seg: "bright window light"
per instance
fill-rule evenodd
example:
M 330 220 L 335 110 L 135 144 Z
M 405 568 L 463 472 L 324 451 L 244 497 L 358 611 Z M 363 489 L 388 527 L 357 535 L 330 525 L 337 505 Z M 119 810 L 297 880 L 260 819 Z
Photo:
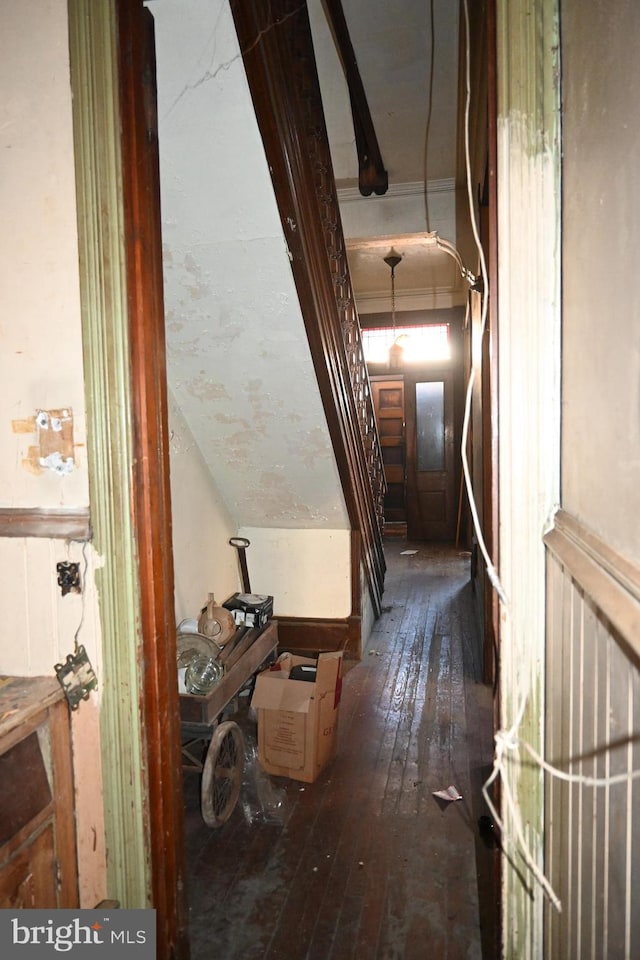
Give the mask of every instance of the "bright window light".
M 408 327 L 396 327 L 395 340 L 403 349 L 403 360 L 408 363 L 442 362 L 450 359 L 449 324 Z M 362 337 L 365 360 L 370 363 L 387 363 L 389 358 L 389 350 L 394 342 L 394 328 L 362 329 Z

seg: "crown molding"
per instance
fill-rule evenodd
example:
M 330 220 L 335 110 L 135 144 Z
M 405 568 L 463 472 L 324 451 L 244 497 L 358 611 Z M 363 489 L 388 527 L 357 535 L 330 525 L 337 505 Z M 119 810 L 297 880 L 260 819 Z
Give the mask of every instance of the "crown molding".
M 458 287 L 450 286 L 433 287 L 412 290 L 405 293 L 396 295 L 396 311 L 401 312 L 412 310 L 428 310 L 461 306 L 466 303 L 467 293 L 462 284 Z M 389 311 L 389 297 L 381 294 L 377 291 L 359 293 L 357 298 L 358 310 L 359 315 Z

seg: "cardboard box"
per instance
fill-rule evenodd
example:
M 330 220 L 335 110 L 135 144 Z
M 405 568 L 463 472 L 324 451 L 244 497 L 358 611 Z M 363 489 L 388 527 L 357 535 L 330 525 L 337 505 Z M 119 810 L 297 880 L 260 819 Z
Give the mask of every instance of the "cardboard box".
M 342 651 L 320 654 L 318 660 L 300 657 L 285 653 L 281 655 L 273 668 L 258 675 L 251 703 L 257 713 L 259 762 L 267 773 L 312 783 L 323 768 L 335 755 L 337 747 L 337 730 L 342 681 Z M 317 666 L 315 681 L 289 679 L 289 673 L 295 665 Z

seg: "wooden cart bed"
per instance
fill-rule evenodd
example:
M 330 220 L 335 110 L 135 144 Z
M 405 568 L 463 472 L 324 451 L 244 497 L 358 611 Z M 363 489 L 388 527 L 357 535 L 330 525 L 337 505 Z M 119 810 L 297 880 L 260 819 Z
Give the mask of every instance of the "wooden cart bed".
M 223 679 L 206 696 L 179 694 L 182 743 L 183 769 L 201 772 L 201 810 L 204 821 L 209 827 L 219 827 L 229 818 L 239 797 L 244 767 L 245 745 L 239 726 L 231 719 L 223 720 L 224 711 L 265 662 L 276 656 L 278 644 L 277 621 L 273 620 L 262 628 L 241 628 L 225 646 L 219 657 L 225 668 Z M 205 759 L 201 761 L 203 741 L 208 742 Z

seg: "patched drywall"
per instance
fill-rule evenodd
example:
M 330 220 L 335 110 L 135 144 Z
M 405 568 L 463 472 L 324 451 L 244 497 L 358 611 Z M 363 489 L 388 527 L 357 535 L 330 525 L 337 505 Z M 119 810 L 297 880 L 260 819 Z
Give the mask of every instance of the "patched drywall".
M 227 2 L 220 0 L 159 0 L 151 5 L 156 24 L 168 374 L 171 389 L 234 524 L 265 527 L 346 529 L 349 522 L 291 272 L 290 262 Z

